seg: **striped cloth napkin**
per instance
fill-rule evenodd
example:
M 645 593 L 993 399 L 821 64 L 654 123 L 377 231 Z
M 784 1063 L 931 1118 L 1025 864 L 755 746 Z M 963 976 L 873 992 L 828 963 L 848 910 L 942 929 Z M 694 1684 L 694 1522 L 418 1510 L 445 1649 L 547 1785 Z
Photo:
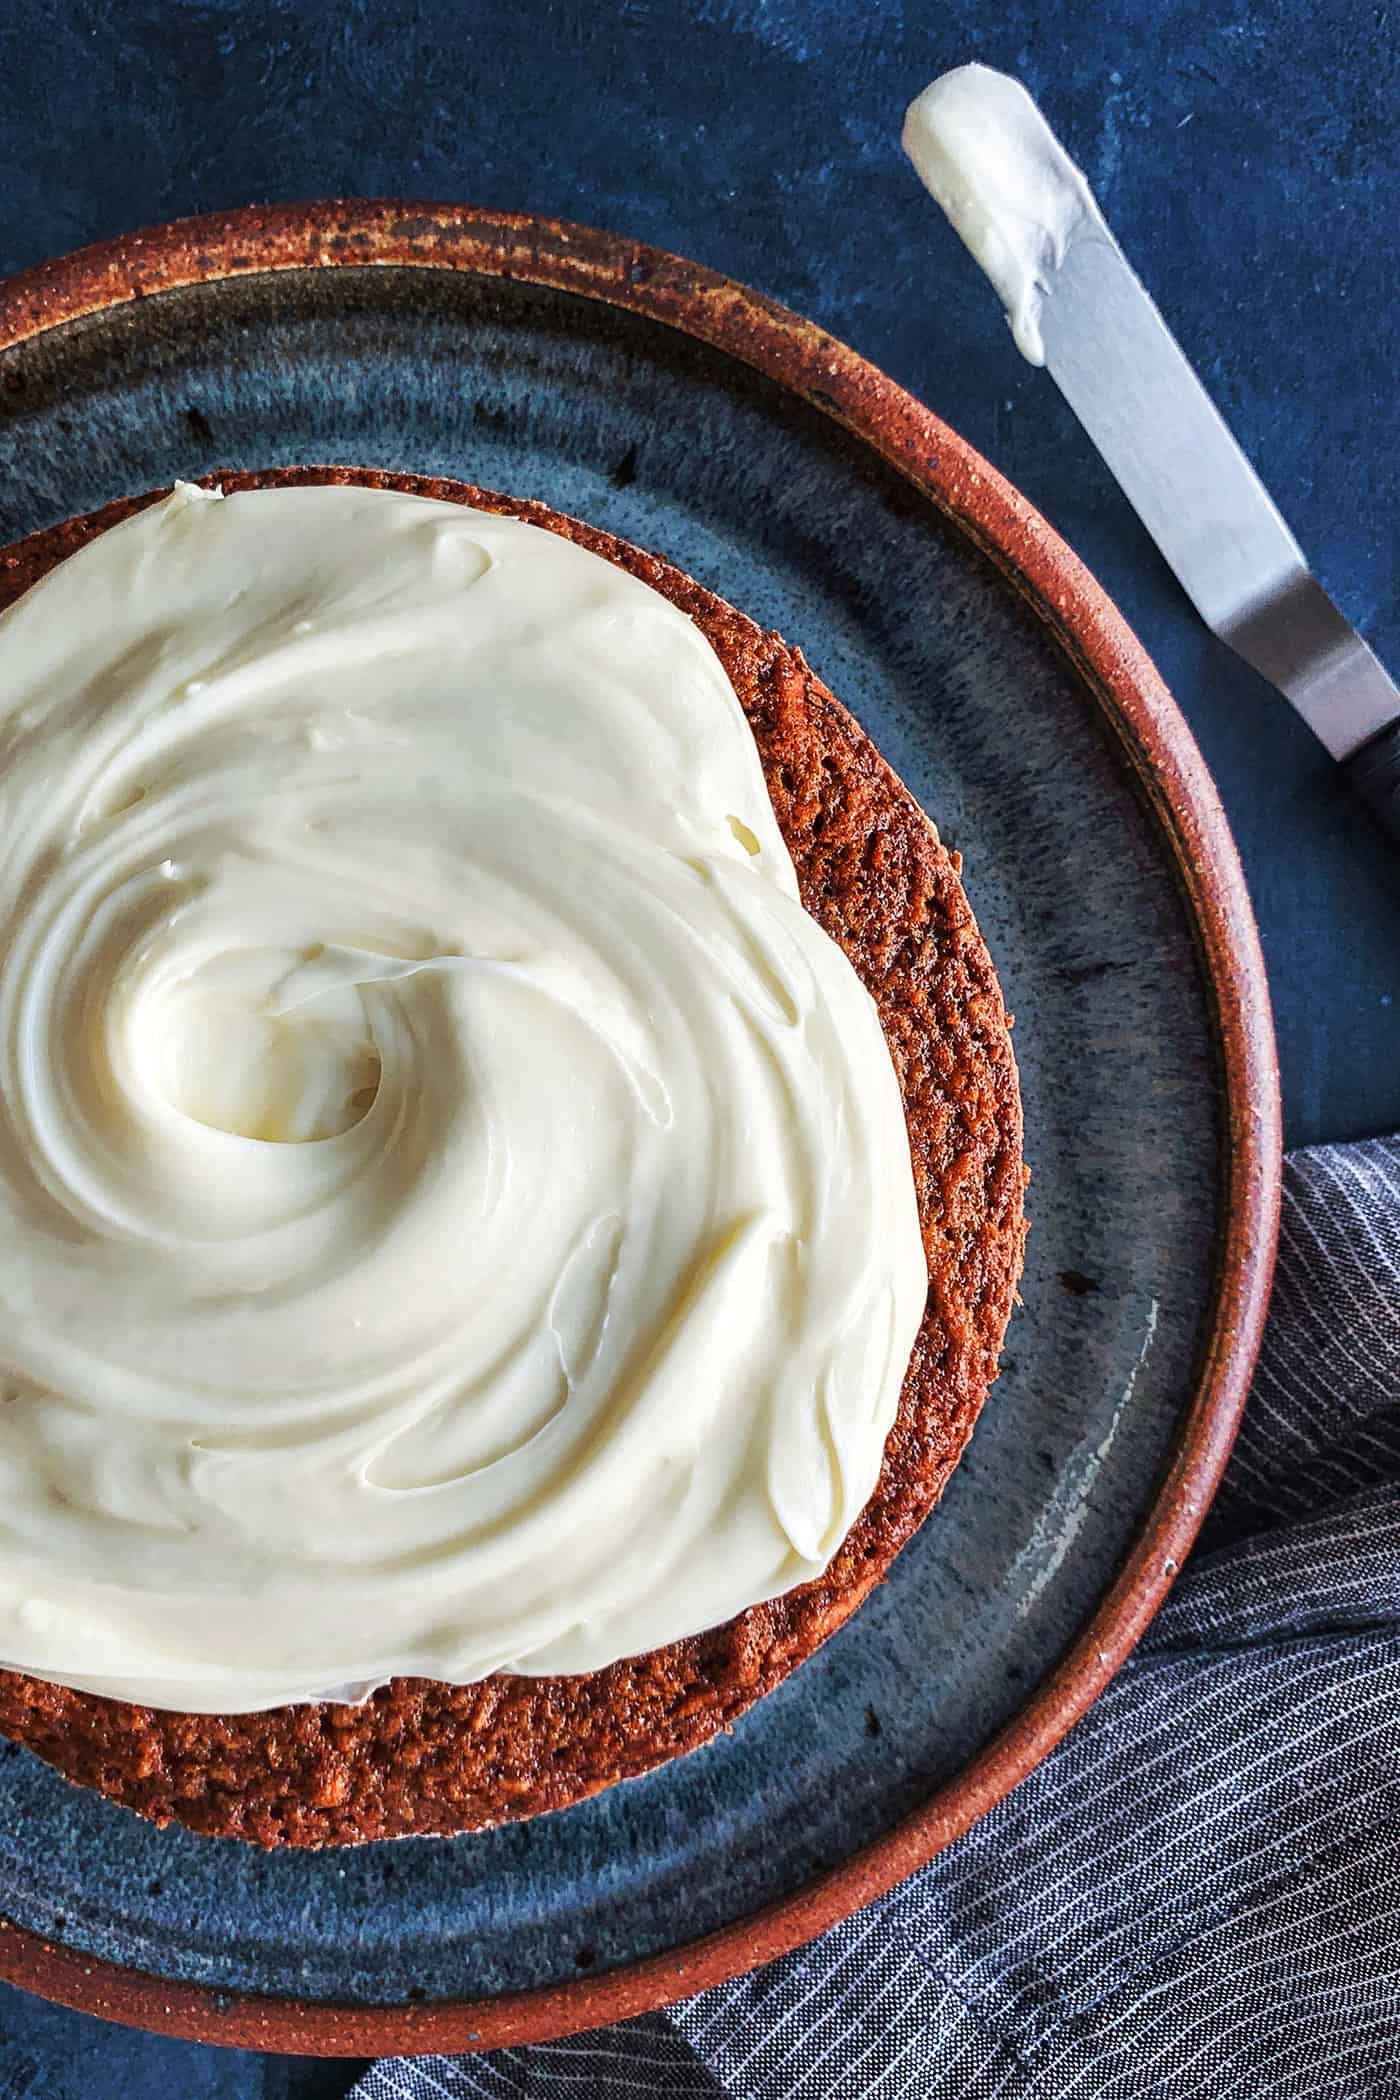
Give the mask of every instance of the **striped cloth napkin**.
M 914 1878 L 807 1949 L 662 2013 L 591 2034 L 472 2057 L 380 2062 L 355 2086 L 355 2100 L 616 2100 L 625 2093 L 744 2100 L 1223 2100 L 1368 2100 L 1400 2095 L 1400 1138 L 1300 1152 L 1288 1161 L 1278 1282 L 1266 1343 L 1230 1472 L 1191 1563 L 1133 1659 L 1057 1754 L 961 1842 Z

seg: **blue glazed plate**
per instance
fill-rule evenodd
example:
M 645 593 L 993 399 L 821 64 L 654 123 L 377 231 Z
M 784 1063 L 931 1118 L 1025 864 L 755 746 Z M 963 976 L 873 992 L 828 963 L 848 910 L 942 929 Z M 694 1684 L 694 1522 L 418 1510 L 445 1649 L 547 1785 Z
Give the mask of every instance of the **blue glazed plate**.
M 955 438 L 837 344 L 705 273 L 616 243 L 512 221 L 347 210 L 240 216 L 73 259 L 0 295 L 0 544 L 114 498 L 216 470 L 336 462 L 457 477 L 547 502 L 660 552 L 804 649 L 965 857 L 966 883 L 1017 1020 L 1035 1229 L 1001 1378 L 941 1507 L 853 1621 L 725 1739 L 565 1813 L 469 1838 L 274 1855 L 144 1824 L 12 1747 L 0 1762 L 0 1969 L 89 2008 L 214 2039 L 351 2050 L 512 2039 L 641 2009 L 780 1951 L 927 1856 L 1027 1769 L 1092 1697 L 1152 1611 L 1199 1519 L 1244 1390 L 1267 1286 L 1277 1143 L 1266 1001 L 1237 866 L 1189 738 L 1135 646 L 1053 536 Z

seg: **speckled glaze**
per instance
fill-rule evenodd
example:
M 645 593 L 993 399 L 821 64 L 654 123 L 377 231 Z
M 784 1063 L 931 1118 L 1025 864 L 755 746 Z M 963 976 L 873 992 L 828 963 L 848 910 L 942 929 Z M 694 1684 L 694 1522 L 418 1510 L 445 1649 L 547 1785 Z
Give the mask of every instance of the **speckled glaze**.
M 983 461 L 909 396 L 819 329 L 692 265 L 584 229 L 434 206 L 335 203 L 188 222 L 67 259 L 0 288 L 0 541 L 185 474 L 322 460 L 449 475 L 538 497 L 660 551 L 804 648 L 964 854 L 970 891 L 1018 1022 L 1035 1229 L 1003 1376 L 941 1508 L 854 1621 L 723 1741 L 563 1814 L 471 1838 L 280 1856 L 148 1827 L 14 1751 L 0 1761 L 0 1974 L 93 2012 L 210 2041 L 331 2054 L 495 2046 L 636 2014 L 772 1957 L 874 1896 L 959 1834 L 1045 1755 L 1107 1682 L 1163 1598 L 1223 1466 L 1258 1344 L 1272 1263 L 1280 1166 L 1277 1081 L 1262 963 L 1232 844 L 1192 740 L 1140 647 L 1066 547 Z

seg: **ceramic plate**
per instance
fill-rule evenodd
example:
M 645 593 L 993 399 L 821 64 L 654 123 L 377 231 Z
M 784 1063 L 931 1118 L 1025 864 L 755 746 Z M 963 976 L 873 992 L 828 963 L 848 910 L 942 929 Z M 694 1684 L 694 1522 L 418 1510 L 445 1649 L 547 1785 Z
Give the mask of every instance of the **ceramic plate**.
M 1024 1775 L 1098 1692 L 1162 1598 L 1222 1465 L 1254 1355 L 1271 1264 L 1279 1162 L 1276 1081 L 1262 969 L 1236 859 L 1190 735 L 1138 646 L 1067 550 L 981 460 L 906 395 L 820 331 L 691 265 L 581 230 L 427 206 L 304 207 L 190 223 L 72 258 L 0 289 L 0 544 L 111 499 L 214 470 L 333 461 L 459 477 L 546 502 L 659 551 L 804 649 L 965 857 L 967 884 L 1017 1021 L 1035 1225 L 1001 1378 L 941 1507 L 855 1619 L 726 1739 L 565 1813 L 478 1836 L 278 1856 L 143 1824 L 12 1748 L 0 1762 L 0 1973 L 90 2009 L 208 2039 L 346 2052 L 495 2043 L 590 2024 L 679 1996 L 795 1944 L 926 1859 Z

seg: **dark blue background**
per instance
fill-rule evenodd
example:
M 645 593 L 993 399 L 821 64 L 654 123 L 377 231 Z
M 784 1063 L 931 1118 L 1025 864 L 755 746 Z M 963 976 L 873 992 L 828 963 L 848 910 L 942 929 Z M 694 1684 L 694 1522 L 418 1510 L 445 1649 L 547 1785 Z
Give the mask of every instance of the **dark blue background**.
M 1023 488 L 1093 567 L 1158 658 L 1214 769 L 1253 887 L 1273 987 L 1290 1143 L 1400 1126 L 1400 866 L 1335 785 L 1323 754 L 1287 708 L 1202 632 L 1050 382 L 1021 364 L 986 288 L 897 152 L 902 107 L 939 69 L 973 56 L 1017 72 L 1041 100 L 1094 183 L 1106 211 L 1334 594 L 1391 664 L 1400 662 L 1395 475 L 1400 428 L 1397 392 L 1398 34 L 1374 0 L 1264 0 L 1264 4 L 1057 0 L 545 0 L 75 0 L 0 0 L 0 273 L 145 222 L 251 201 L 385 192 L 531 209 L 593 222 L 672 248 L 752 283 L 819 319 L 921 395 Z M 149 2040 L 0 1991 L 0 2035 L 35 2060 L 37 2100 L 339 2095 L 351 2070 Z

